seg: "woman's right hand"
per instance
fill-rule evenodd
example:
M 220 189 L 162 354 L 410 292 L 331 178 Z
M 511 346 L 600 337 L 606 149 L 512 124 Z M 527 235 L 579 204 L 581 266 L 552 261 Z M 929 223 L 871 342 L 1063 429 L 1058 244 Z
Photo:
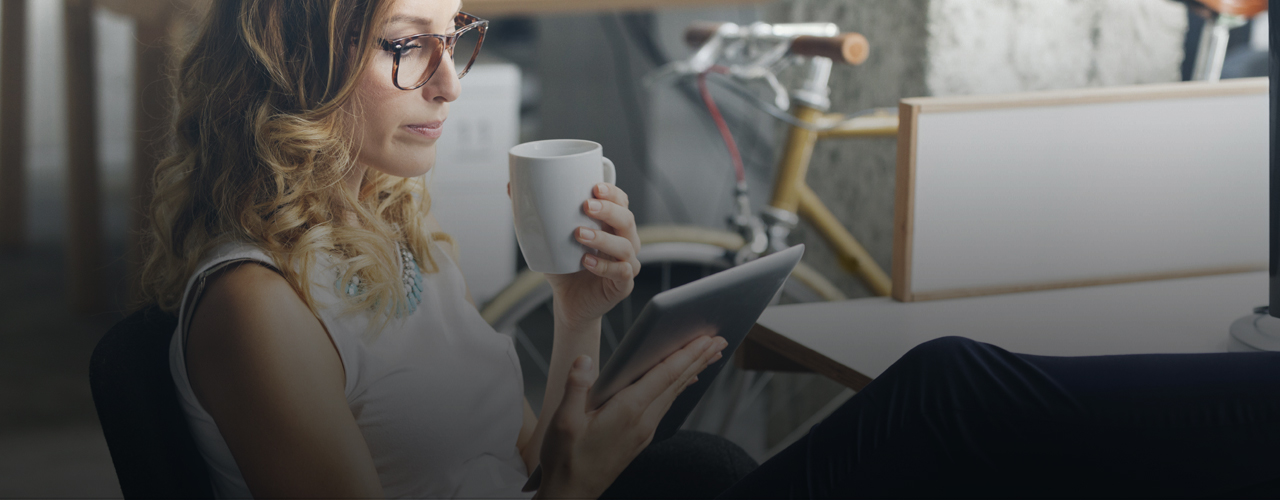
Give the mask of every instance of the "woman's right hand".
M 595 380 L 589 356 L 581 356 L 575 361 L 568 377 L 564 396 L 547 429 L 541 452 L 542 481 L 537 498 L 597 498 L 651 441 L 657 426 L 677 396 L 697 379 L 696 375 L 722 357 L 721 352 L 728 344 L 723 338 L 702 336 L 692 341 L 645 374 L 641 379 L 619 392 L 597 410 L 586 408 L 588 391 Z

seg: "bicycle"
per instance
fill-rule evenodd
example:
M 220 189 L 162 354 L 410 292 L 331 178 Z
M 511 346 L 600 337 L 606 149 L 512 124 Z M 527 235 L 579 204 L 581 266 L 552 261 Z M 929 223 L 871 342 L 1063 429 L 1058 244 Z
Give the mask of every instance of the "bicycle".
M 1198 81 L 1220 81 L 1230 36 L 1230 30 L 1243 26 L 1256 16 L 1268 10 L 1268 3 L 1264 0 L 1239 0 L 1235 1 L 1213 0 L 1181 0 L 1195 13 L 1204 19 L 1191 79 Z
M 602 346 L 610 352 L 618 345 L 617 330 L 626 331 L 643 305 L 656 293 L 787 247 L 786 239 L 802 218 L 810 222 L 836 252 L 843 268 L 859 277 L 877 296 L 890 294 L 890 278 L 806 184 L 805 177 L 814 145 L 819 139 L 896 136 L 898 127 L 896 110 L 877 109 L 848 116 L 828 113 L 829 76 L 835 62 L 858 64 L 867 58 L 868 42 L 858 33 L 841 33 L 834 23 L 756 24 L 745 26 L 726 23 L 693 25 L 685 32 L 685 42 L 698 49 L 689 60 L 670 63 L 645 79 L 649 84 L 674 76 L 697 76 L 699 92 L 730 152 L 738 182 L 734 190 L 735 212 L 729 219 L 729 230 L 677 225 L 644 226 L 639 229 L 641 271 L 632 294 L 602 320 Z M 771 201 L 759 216 L 751 212 L 742 163 L 731 135 L 706 85 L 710 75 L 724 75 L 726 87 L 774 117 L 788 124 L 787 138 L 774 181 Z M 552 339 L 551 290 L 542 274 L 526 270 L 482 308 L 482 316 L 499 331 L 512 335 L 531 361 L 524 364 L 526 380 L 547 376 L 547 361 L 536 344 Z M 717 380 L 704 402 L 724 386 L 733 386 L 720 427 L 722 435 L 744 399 L 751 402 L 772 376 L 755 376 L 730 367 L 756 369 L 764 366 L 743 366 L 744 353 L 754 348 L 745 341 L 736 359 Z M 814 269 L 801 262 L 784 286 L 781 302 L 802 302 L 845 299 L 842 292 Z M 795 91 L 789 93 L 776 77 L 780 70 L 803 65 L 804 79 Z M 764 81 L 774 93 L 773 101 L 762 99 L 737 82 Z M 539 407 L 541 394 L 530 394 L 530 402 Z

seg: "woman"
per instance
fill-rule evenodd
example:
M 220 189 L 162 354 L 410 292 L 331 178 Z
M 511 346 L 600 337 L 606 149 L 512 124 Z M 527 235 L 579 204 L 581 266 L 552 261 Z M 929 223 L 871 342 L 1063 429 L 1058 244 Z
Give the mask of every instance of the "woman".
M 146 300 L 180 316 L 169 359 L 180 400 L 219 497 L 518 497 L 529 472 L 542 465 L 541 497 L 595 498 L 605 491 L 645 446 L 673 398 L 720 355 L 724 339 L 698 338 L 596 411 L 585 411 L 585 394 L 596 374 L 601 316 L 631 291 L 639 243 L 624 191 L 600 184 L 582 209 L 607 229 L 577 233 L 578 241 L 601 252 L 583 259 L 586 272 L 550 277 L 555 296 L 555 340 L 543 411 L 536 417 L 523 397 L 521 374 L 511 341 L 489 329 L 470 304 L 451 243 L 431 218 L 421 175 L 433 167 L 435 144 L 472 56 L 450 52 L 457 35 L 485 29 L 484 22 L 459 12 L 458 0 L 219 0 L 179 70 L 175 151 L 157 170 L 149 255 L 141 280 Z M 1272 479 L 1280 468 L 1271 452 L 1280 442 L 1280 382 L 1273 355 L 1174 357 L 1048 358 L 1020 355 L 949 337 L 917 347 L 805 437 L 722 493 L 726 498 L 884 495 L 1206 494 L 1230 492 Z
M 578 233 L 583 244 L 600 250 L 600 258 L 584 257 L 585 272 L 551 278 L 556 300 L 555 352 L 541 419 L 524 402 L 518 363 L 511 341 L 488 328 L 470 303 L 449 241 L 430 215 L 421 176 L 433 166 L 436 143 L 471 54 L 450 55 L 455 31 L 485 30 L 484 23 L 459 12 L 458 0 L 216 1 L 178 75 L 177 151 L 159 167 L 150 254 L 142 279 L 148 298 L 180 316 L 170 362 L 189 422 L 220 497 L 519 497 L 529 471 L 541 462 L 545 473 L 544 495 L 597 495 L 641 448 L 673 397 L 705 366 L 719 358 L 724 339 L 701 338 L 671 357 L 603 411 L 586 413 L 584 398 L 599 350 L 600 316 L 631 291 L 638 241 L 624 191 L 602 184 L 583 209 L 608 229 Z

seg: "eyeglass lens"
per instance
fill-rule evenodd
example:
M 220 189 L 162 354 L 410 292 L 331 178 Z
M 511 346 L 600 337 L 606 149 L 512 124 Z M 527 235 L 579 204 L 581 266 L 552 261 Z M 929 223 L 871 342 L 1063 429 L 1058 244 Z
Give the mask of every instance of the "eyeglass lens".
M 454 50 L 454 60 L 459 77 L 465 74 L 469 69 L 480 49 L 481 40 L 484 27 L 478 27 L 467 31 L 458 38 Z
M 438 68 L 444 51 L 438 38 L 426 36 L 409 41 L 401 52 L 399 67 L 397 73 L 397 85 L 402 88 L 413 88 L 424 84 Z M 481 29 L 470 29 L 460 35 L 457 39 L 452 56 L 458 76 L 462 77 L 469 69 L 478 51 L 482 35 Z

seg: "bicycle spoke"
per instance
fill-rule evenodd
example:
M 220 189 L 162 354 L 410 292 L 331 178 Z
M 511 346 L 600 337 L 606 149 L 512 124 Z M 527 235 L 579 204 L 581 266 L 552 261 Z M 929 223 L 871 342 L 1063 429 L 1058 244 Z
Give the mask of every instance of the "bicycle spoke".
M 735 408 L 730 408 L 731 416 L 726 420 L 730 422 L 737 420 L 739 416 L 754 404 L 766 388 L 774 376 L 774 372 L 762 372 L 756 380 L 751 385 L 748 390 L 745 398 L 739 401 Z
M 817 380 L 819 376 L 798 377 L 792 380 L 798 380 L 798 384 L 788 388 L 786 395 L 782 401 L 778 402 L 774 405 L 776 408 L 770 412 L 769 418 L 773 418 L 779 413 L 793 407 L 796 403 L 796 399 L 805 394 L 805 390 Z
M 524 332 L 522 328 L 517 327 L 515 333 L 516 339 L 525 350 L 533 362 L 541 371 L 545 376 L 549 376 L 549 364 L 539 350 Z
M 736 380 L 735 375 L 738 371 L 733 364 L 729 362 L 720 372 L 708 388 L 702 399 L 687 419 L 684 428 L 695 430 L 703 430 L 705 421 L 709 420 L 724 397 L 725 387 L 732 380 Z
M 723 437 L 731 422 L 733 417 L 733 409 L 737 407 L 738 403 L 744 392 L 750 384 L 755 372 L 743 371 L 735 371 L 728 402 L 725 407 L 721 422 L 716 434 Z

